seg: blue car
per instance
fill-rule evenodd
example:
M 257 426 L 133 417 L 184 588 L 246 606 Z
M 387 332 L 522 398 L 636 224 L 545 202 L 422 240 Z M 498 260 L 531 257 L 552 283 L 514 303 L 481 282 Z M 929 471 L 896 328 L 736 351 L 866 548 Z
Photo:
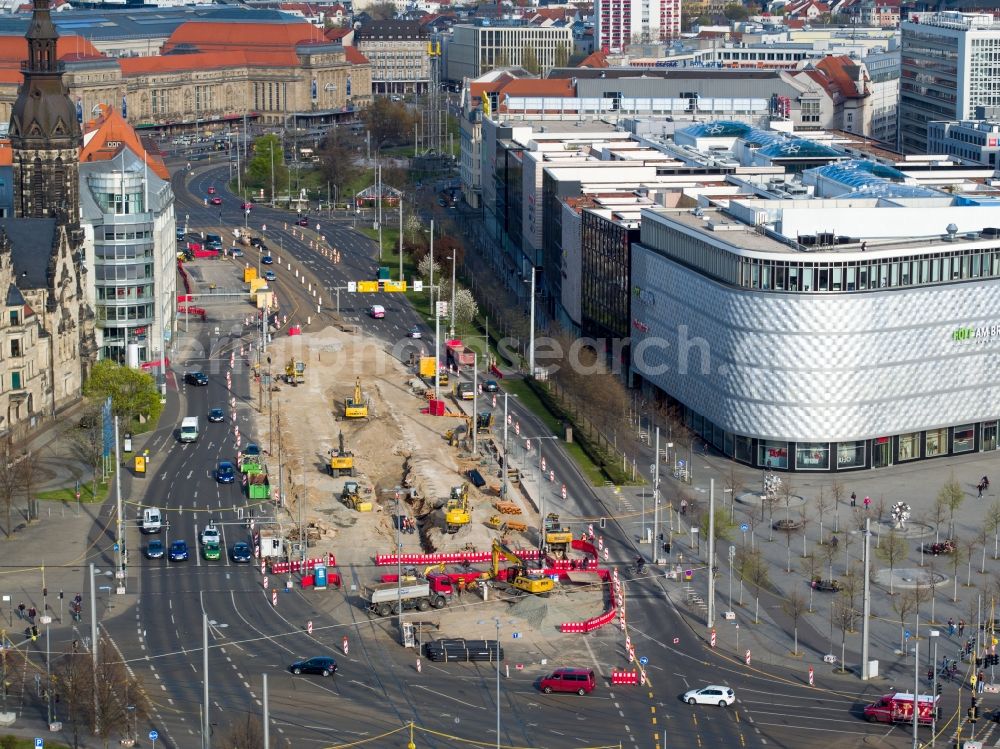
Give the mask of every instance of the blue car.
M 225 411 L 221 408 L 212 408 L 208 414 L 208 421 L 214 423 L 220 423 L 225 421 Z
M 216 471 L 216 476 L 218 483 L 225 484 L 234 483 L 236 474 L 234 464 L 228 461 L 222 461 L 218 463 Z
M 268 255 L 265 255 L 261 257 L 261 263 L 265 265 L 269 265 L 273 264 L 273 260 L 272 256 Z
M 244 456 L 249 457 L 259 457 L 261 453 L 259 445 L 255 443 L 248 443 L 244 451 Z
M 276 281 L 276 275 L 272 270 L 268 270 L 264 272 L 263 276 L 266 281 Z
M 153 539 L 148 543 L 145 552 L 146 559 L 161 559 L 164 555 L 164 546 L 162 540 L 158 539 Z
M 180 540 L 172 542 L 169 552 L 169 558 L 171 562 L 187 561 L 189 558 L 189 551 L 186 541 Z
M 233 563 L 248 563 L 253 559 L 253 554 L 249 545 L 247 542 L 237 542 L 231 547 L 230 556 Z

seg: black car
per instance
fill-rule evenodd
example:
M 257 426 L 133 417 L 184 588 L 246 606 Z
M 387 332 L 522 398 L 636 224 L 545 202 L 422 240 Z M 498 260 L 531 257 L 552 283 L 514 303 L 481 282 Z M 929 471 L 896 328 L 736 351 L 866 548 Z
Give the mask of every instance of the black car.
M 146 545 L 145 554 L 146 558 L 151 559 L 159 559 L 163 558 L 165 551 L 163 541 L 159 539 L 153 539 Z
M 247 457 L 259 457 L 261 453 L 260 446 L 253 442 L 247 444 L 243 454 Z
M 198 386 L 206 386 L 208 383 L 208 377 L 202 371 L 186 372 L 184 378 L 186 383 Z
M 268 255 L 263 255 L 261 258 L 261 264 L 268 265 L 273 264 L 273 260 L 272 256 Z M 261 249 L 264 251 L 264 248 Z
M 298 675 L 303 674 L 318 674 L 324 676 L 329 676 L 337 672 L 337 665 L 334 658 L 326 656 L 315 657 L 293 663 L 289 666 L 289 670 L 294 674 Z
M 258 237 L 253 237 L 249 240 L 252 247 L 259 249 L 263 244 L 262 240 Z
M 231 547 L 230 554 L 231 561 L 235 563 L 248 563 L 253 559 L 253 554 L 248 543 L 244 542 L 237 542 Z
M 489 393 L 495 393 L 499 391 L 498 383 L 494 380 L 490 379 L 491 380 L 486 380 L 483 386 L 484 392 Z
M 309 226 L 309 217 L 302 217 L 297 219 L 296 223 L 298 226 L 307 227 Z
M 207 417 L 209 422 L 216 423 L 220 423 L 225 421 L 225 411 L 221 408 L 212 408 L 209 412 Z

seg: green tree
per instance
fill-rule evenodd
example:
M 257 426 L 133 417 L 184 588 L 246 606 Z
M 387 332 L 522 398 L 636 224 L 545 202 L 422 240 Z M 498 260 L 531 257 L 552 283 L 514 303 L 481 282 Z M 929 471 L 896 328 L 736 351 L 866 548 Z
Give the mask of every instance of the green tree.
M 394 102 L 385 97 L 375 97 L 373 103 L 364 112 L 364 120 L 370 134 L 373 151 L 389 146 L 409 142 L 412 135 L 414 120 L 413 114 L 403 102 Z
M 893 573 L 895 565 L 906 558 L 908 551 L 906 539 L 894 528 L 880 538 L 880 542 L 875 551 L 877 556 L 889 567 L 890 577 L 889 594 L 894 596 L 893 583 Z
M 383 2 L 372 6 L 367 9 L 368 15 L 374 20 L 391 20 L 395 18 L 396 10 L 394 3 L 390 2 Z
M 537 75 L 541 69 L 536 53 L 532 47 L 525 45 L 522 50 L 522 58 L 521 67 L 522 67 L 529 72 Z
M 737 4 L 731 4 L 724 7 L 724 14 L 727 19 L 731 21 L 744 21 L 749 17 L 749 13 L 747 9 L 741 5 Z
M 952 473 L 948 481 L 943 484 L 937 495 L 938 500 L 949 509 L 949 536 L 954 537 L 954 518 L 955 512 L 959 509 L 965 498 L 965 494 L 961 486 Z
M 321 145 L 319 154 L 321 171 L 326 180 L 338 188 L 338 194 L 343 194 L 343 189 L 356 179 L 361 170 L 356 160 L 356 151 L 338 135 L 338 130 L 334 129 Z
M 732 532 L 734 525 L 730 518 L 730 513 L 723 507 L 716 507 L 714 513 L 714 530 L 716 542 L 723 541 L 730 541 Z M 709 539 L 709 513 L 705 511 L 699 519 L 699 524 L 701 537 Z
M 287 190 L 288 180 L 288 172 L 284 162 L 284 155 L 280 139 L 276 134 L 270 134 L 261 137 L 256 140 L 253 147 L 254 155 L 247 165 L 244 177 L 245 184 L 252 189 L 264 189 L 273 195 Z
M 162 409 L 159 393 L 154 379 L 150 374 L 104 359 L 94 365 L 83 389 L 86 396 L 102 402 L 110 396 L 112 403 L 112 412 L 119 417 L 123 428 L 128 429 L 136 418 L 143 417 L 155 421 Z
M 564 43 L 560 42 L 556 46 L 554 54 L 554 66 L 558 68 L 562 67 L 566 67 L 569 61 L 569 51 Z

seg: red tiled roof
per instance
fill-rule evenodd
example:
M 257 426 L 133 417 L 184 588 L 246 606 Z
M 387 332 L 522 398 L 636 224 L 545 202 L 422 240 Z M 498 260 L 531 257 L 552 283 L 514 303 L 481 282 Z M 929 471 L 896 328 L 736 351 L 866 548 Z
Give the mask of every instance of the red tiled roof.
M 861 72 L 856 62 L 846 55 L 829 55 L 816 64 L 816 68 L 821 71 L 829 80 L 833 88 L 837 89 L 844 98 L 864 98 L 865 93 L 859 93 L 856 83 L 857 77 Z
M 501 97 L 505 95 L 514 96 L 539 96 L 562 97 L 573 97 L 575 93 L 572 79 L 515 79 L 510 81 L 499 90 Z
M 332 27 L 324 31 L 324 35 L 327 40 L 336 42 L 344 40 L 342 39 L 350 34 L 352 30 L 351 28 Z
M 12 166 L 12 149 L 10 139 L 0 139 L 0 166 Z
M 57 38 L 57 59 L 66 60 L 102 57 L 102 53 L 85 38 L 74 35 Z M 2 35 L 0 39 L 0 65 L 6 62 L 15 62 L 19 68 L 21 62 L 27 60 L 28 56 L 27 41 L 23 35 L 13 36 Z
M 84 126 L 84 145 L 80 152 L 80 162 L 86 162 L 110 160 L 120 153 L 123 148 L 127 148 L 140 159 L 144 159 L 150 170 L 162 179 L 169 180 L 170 175 L 160 155 L 151 153 L 146 150 L 135 130 L 121 116 L 117 108 L 101 105 L 101 114 L 97 120 L 88 121 Z
M 607 59 L 607 55 L 601 50 L 597 50 L 589 55 L 580 62 L 577 67 L 586 68 L 605 68 L 610 67 Z
M 299 58 L 291 48 L 286 50 L 254 51 L 236 50 L 140 57 L 120 58 L 118 62 L 124 76 L 130 76 L 191 70 L 206 70 L 245 66 L 252 67 L 294 67 L 300 64 Z
M 166 54 L 179 46 L 194 47 L 202 51 L 244 49 L 248 50 L 291 49 L 299 42 L 326 41 L 322 31 L 306 21 L 291 23 L 245 23 L 185 22 L 178 27 L 163 46 L 162 51 Z
M 351 46 L 345 46 L 344 49 L 346 54 L 345 57 L 346 62 L 355 65 L 362 65 L 369 64 L 370 61 L 355 47 Z

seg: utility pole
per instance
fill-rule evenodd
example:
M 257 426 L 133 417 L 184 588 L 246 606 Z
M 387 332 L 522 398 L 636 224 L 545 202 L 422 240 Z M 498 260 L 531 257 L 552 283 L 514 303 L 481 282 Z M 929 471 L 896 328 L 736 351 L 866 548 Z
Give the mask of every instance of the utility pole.
M 270 749 L 269 736 L 269 707 L 268 684 L 268 676 L 265 671 L 262 675 L 262 689 L 263 693 L 262 698 L 263 722 L 263 749 Z
M 400 195 L 399 202 L 399 239 L 398 243 L 399 259 L 399 282 L 403 281 L 403 204 L 402 195 Z
M 433 305 L 432 310 L 434 315 L 435 325 L 435 391 L 435 401 L 440 401 L 440 315 L 436 305 Z
M 655 428 L 655 453 L 656 457 L 654 462 L 653 477 L 653 501 L 654 509 L 653 532 L 653 552 L 650 559 L 655 562 L 657 558 L 656 544 L 658 543 L 659 515 L 659 489 L 660 481 L 659 448 L 659 438 L 660 436 L 659 427 Z
M 450 337 L 454 338 L 455 334 L 455 306 L 456 284 L 456 257 L 455 250 L 453 247 L 451 256 L 452 270 L 451 299 L 450 333 Z
M 508 393 L 504 390 L 503 441 L 502 491 L 502 497 L 505 501 L 508 495 L 508 477 L 509 467 L 508 444 Z
M 434 221 L 433 217 L 430 221 L 430 240 L 429 245 L 430 267 L 429 277 L 430 295 L 430 305 L 432 312 L 434 309 L 434 286 L 433 282 L 434 268 Z
M 533 263 L 531 269 L 530 292 L 530 315 L 529 338 L 529 377 L 534 377 L 535 371 L 535 347 L 534 343 L 535 333 L 535 268 Z
M 863 605 L 862 628 L 862 680 L 867 680 L 871 678 L 869 668 L 870 607 L 870 518 L 866 517 L 865 522 L 863 556 L 864 573 L 863 582 Z M 916 710 L 916 703 L 913 708 Z
M 207 614 L 203 614 L 203 662 L 202 666 L 203 674 L 203 704 L 202 749 L 211 749 L 209 704 L 209 675 L 208 652 L 208 618 Z
M 116 414 L 114 423 L 115 439 L 115 458 L 116 466 L 115 470 L 116 484 L 116 512 L 115 577 L 121 580 L 120 586 L 124 588 L 124 562 L 122 509 L 121 476 L 123 468 L 120 453 L 120 439 L 119 418 Z
M 708 541 L 708 573 L 707 628 L 710 629 L 714 626 L 715 616 L 715 568 L 714 561 L 715 545 L 714 532 L 715 528 L 714 515 L 715 504 L 714 503 L 714 477 L 710 482 Z
M 473 392 L 474 396 L 473 401 L 472 428 L 473 438 L 473 455 L 478 456 L 478 365 L 478 353 L 474 353 L 474 363 Z
M 913 716 L 913 736 L 912 749 L 918 749 L 919 725 L 919 641 L 914 639 L 914 665 Z M 932 712 L 936 710 L 936 706 L 932 702 L 931 707 Z M 919 622 L 919 612 L 917 615 L 917 622 Z M 975 695 L 975 689 L 973 689 L 973 698 Z
M 100 734 L 100 713 L 98 701 L 98 661 L 99 653 L 97 633 L 96 592 L 95 593 L 96 579 L 95 565 L 91 562 L 89 566 L 90 584 L 91 640 L 92 666 L 94 686 L 95 734 Z

